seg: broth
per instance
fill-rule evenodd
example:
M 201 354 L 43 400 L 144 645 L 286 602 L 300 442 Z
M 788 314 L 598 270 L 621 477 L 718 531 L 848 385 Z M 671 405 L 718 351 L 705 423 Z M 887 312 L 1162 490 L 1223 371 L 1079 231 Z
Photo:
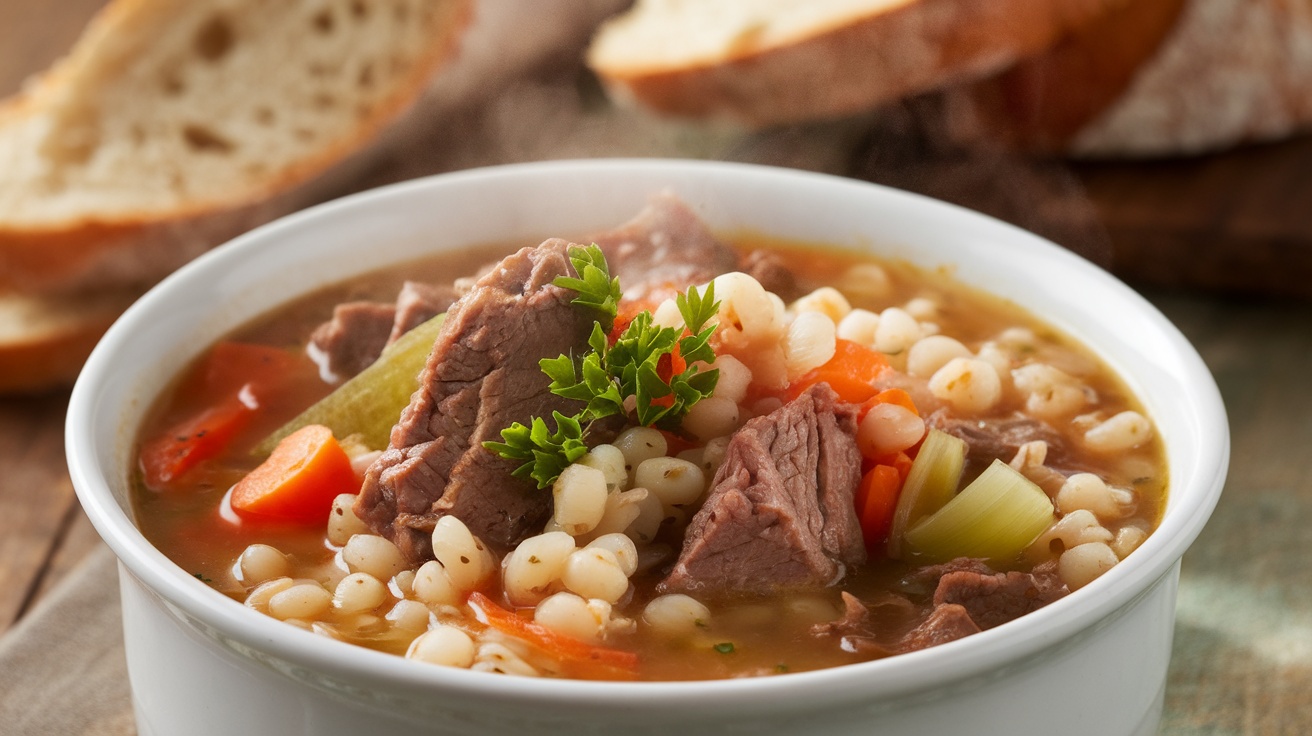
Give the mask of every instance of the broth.
M 407 278 L 446 284 L 509 252 L 503 245 L 468 249 L 379 272 L 302 298 L 233 333 L 226 341 L 278 347 L 289 355 L 276 399 L 261 402 L 260 414 L 235 435 L 222 452 L 189 470 L 166 488 L 150 488 L 140 475 L 134 479 L 134 516 L 146 537 L 181 567 L 237 601 L 247 601 L 259 585 L 242 572 L 240 557 L 251 544 L 272 545 L 290 561 L 283 578 L 315 581 L 330 592 L 349 572 L 340 545 L 329 542 L 324 526 L 254 520 L 231 510 L 229 490 L 263 460 L 249 452 L 261 439 L 334 389 L 304 351 L 308 335 L 343 301 L 362 299 L 390 300 Z M 730 238 L 740 254 L 761 250 L 776 254 L 795 276 L 801 294 L 827 286 L 839 288 L 852 308 L 878 314 L 893 306 L 913 316 L 921 332 L 948 335 L 968 346 L 974 356 L 992 356 L 1015 366 L 1040 363 L 1074 377 L 1084 395 L 1095 400 L 1050 425 L 1068 449 L 1061 474 L 1090 473 L 1134 498 L 1118 518 L 1098 519 L 1110 546 L 1130 551 L 1160 520 L 1168 487 L 1163 447 L 1155 436 L 1126 451 L 1098 453 L 1082 449 L 1088 431 L 1111 416 L 1142 411 L 1121 380 L 1085 348 L 1012 304 L 961 285 L 948 275 L 813 244 L 776 241 L 753 234 Z M 841 665 L 894 654 L 898 643 L 923 622 L 935 590 L 914 580 L 922 561 L 887 559 L 876 548 L 869 562 L 848 572 L 840 586 L 785 591 L 776 596 L 712 595 L 700 601 L 711 614 L 677 637 L 644 619 L 673 557 L 632 575 L 630 588 L 613 604 L 610 616 L 619 623 L 603 630 L 598 642 L 606 647 L 638 654 L 640 679 L 679 680 L 780 674 Z M 290 617 L 293 624 L 363 646 L 404 655 L 419 634 L 441 622 L 483 632 L 468 610 L 448 605 L 430 605 L 423 628 L 410 627 L 397 601 L 414 600 L 415 566 L 388 581 L 387 600 L 366 610 L 343 613 L 333 606 L 310 618 Z M 159 399 L 139 434 L 143 444 L 218 402 L 232 387 L 212 377 L 213 368 L 204 356 Z M 489 643 L 504 645 L 510 661 L 498 671 L 514 672 L 522 663 L 536 675 L 605 676 L 609 673 L 572 673 L 540 648 L 504 635 L 477 639 L 482 653 Z M 1031 545 L 1022 556 L 992 563 L 1001 576 L 1011 569 L 1022 574 L 1044 564 L 1054 570 L 1066 547 L 1055 538 L 1046 545 Z M 844 590 L 871 609 L 856 637 L 848 629 L 828 636 L 814 628 L 844 617 Z M 1010 381 L 1004 385 L 1001 399 L 984 417 L 1003 417 L 1025 411 L 1029 396 Z M 927 380 L 906 378 L 909 347 L 886 356 L 893 369 L 917 392 L 924 394 Z M 968 462 L 960 486 L 980 475 L 988 464 L 975 457 Z M 678 540 L 667 525 L 655 541 L 678 553 Z M 506 607 L 494 576 L 483 588 Z M 1049 479 L 1048 495 L 1056 495 L 1058 479 Z M 869 277 L 882 272 L 887 283 Z M 510 550 L 494 549 L 498 559 Z

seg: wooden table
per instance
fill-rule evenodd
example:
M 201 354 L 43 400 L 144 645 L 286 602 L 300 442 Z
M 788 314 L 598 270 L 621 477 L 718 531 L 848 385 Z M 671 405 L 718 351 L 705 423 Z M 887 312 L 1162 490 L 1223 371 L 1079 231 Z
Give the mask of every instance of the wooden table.
M 979 186 L 946 186 L 904 159 L 891 161 L 875 144 L 858 150 L 847 173 L 894 183 L 964 202 L 1048 234 L 1111 267 L 1142 288 L 1198 348 L 1216 376 L 1229 409 L 1234 449 L 1228 486 L 1213 521 L 1185 559 L 1175 650 L 1162 733 L 1176 735 L 1237 734 L 1269 736 L 1312 732 L 1312 576 L 1305 564 L 1312 532 L 1312 308 L 1310 302 L 1253 295 L 1262 291 L 1298 296 L 1312 295 L 1312 221 L 1303 202 L 1312 200 L 1312 142 L 1304 140 L 1187 162 L 1069 166 L 1050 163 L 1017 171 L 1013 182 L 1031 178 L 1061 186 L 1030 188 L 1048 200 L 997 201 L 978 198 Z M 100 542 L 76 502 L 64 462 L 62 432 L 67 392 L 0 401 L 0 633 L 18 621 Z M 0 0 L 0 95 L 14 89 L 24 74 L 43 66 L 71 41 L 81 20 L 104 0 L 61 0 L 44 3 Z

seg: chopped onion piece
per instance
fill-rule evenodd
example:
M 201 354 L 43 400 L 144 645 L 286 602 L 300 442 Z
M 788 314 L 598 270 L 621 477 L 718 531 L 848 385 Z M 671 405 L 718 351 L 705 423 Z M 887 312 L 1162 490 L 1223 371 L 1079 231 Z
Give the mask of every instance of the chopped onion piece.
M 918 523 L 905 533 L 904 542 L 908 556 L 927 561 L 944 561 L 959 557 L 973 557 L 1002 562 L 1014 561 L 1055 519 L 1053 503 L 1040 488 L 1001 460 L 995 460 L 984 472 L 938 511 Z
M 937 511 L 951 500 L 959 485 L 967 449 L 964 441 L 943 431 L 930 428 L 909 471 L 898 499 L 890 529 L 887 548 L 889 557 L 896 559 L 902 558 L 902 540 L 907 530 L 919 520 Z

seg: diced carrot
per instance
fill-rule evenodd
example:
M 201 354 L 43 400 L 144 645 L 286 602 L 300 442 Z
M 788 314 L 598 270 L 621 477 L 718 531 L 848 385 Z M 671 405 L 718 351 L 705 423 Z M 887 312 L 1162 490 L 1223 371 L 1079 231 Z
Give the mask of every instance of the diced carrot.
M 479 620 L 496 630 L 524 641 L 555 659 L 568 676 L 590 679 L 636 679 L 639 661 L 636 653 L 592 645 L 562 634 L 505 609 L 480 592 L 470 593 L 468 602 Z
M 357 491 L 359 483 L 349 459 L 328 428 L 321 425 L 307 425 L 283 439 L 266 460 L 234 486 L 231 496 L 231 504 L 234 510 L 245 517 L 257 517 L 307 523 L 322 523 L 327 520 L 332 501 L 338 494 Z
M 262 404 L 276 396 L 283 386 L 304 374 L 308 377 L 310 370 L 309 362 L 300 355 L 279 347 L 230 340 L 216 343 L 190 372 L 179 388 L 178 395 L 198 399 L 202 402 L 225 398 L 237 394 L 245 388 L 252 398 Z
M 863 466 L 863 471 L 867 472 L 877 465 L 884 465 L 894 467 L 898 472 L 901 479 L 905 481 L 914 459 L 905 451 L 900 451 L 895 453 L 887 453 L 878 455 L 872 458 L 867 458 Z
M 796 398 L 812 385 L 823 382 L 829 385 L 844 402 L 862 404 L 876 395 L 877 390 L 872 383 L 890 366 L 882 353 L 854 342 L 840 338 L 836 342 L 835 354 L 828 362 L 793 381 L 789 387 L 788 396 L 789 400 Z
M 859 418 L 863 418 L 870 409 L 879 404 L 893 404 L 907 409 L 919 417 L 919 412 L 909 393 L 902 389 L 893 388 L 880 391 L 876 393 L 863 403 L 859 412 Z
M 897 468 L 889 465 L 877 465 L 862 477 L 857 496 L 858 512 L 864 539 L 868 550 L 873 551 L 881 549 L 886 541 L 904 477 Z
M 617 313 L 608 337 L 610 343 L 614 344 L 619 337 L 638 314 L 644 311 L 654 311 L 665 298 L 674 296 L 677 292 L 673 287 L 652 287 L 643 299 L 621 300 L 617 306 Z
M 285 382 L 298 364 L 300 356 L 282 348 L 266 345 L 229 341 L 216 344 L 210 354 L 207 380 L 216 391 L 234 391 L 248 385 L 258 399 L 264 402 Z
M 139 460 L 146 486 L 154 490 L 170 489 L 173 481 L 201 463 L 220 454 L 249 422 L 254 412 L 234 396 L 218 405 L 211 407 L 173 426 L 142 446 Z

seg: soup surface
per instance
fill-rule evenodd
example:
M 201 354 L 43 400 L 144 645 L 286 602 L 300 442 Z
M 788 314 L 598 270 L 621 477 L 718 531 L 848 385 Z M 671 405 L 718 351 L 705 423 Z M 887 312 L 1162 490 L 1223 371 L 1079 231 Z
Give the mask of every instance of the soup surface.
M 595 237 L 595 250 L 551 240 L 533 249 L 483 246 L 376 273 L 296 301 L 224 338 L 163 393 L 140 433 L 133 510 L 146 537 L 195 577 L 252 608 L 319 634 L 437 664 L 522 675 L 609 679 L 701 679 L 780 674 L 864 661 L 935 645 L 1005 623 L 1089 583 L 1134 550 L 1157 524 L 1166 500 L 1167 475 L 1161 443 L 1123 383 L 1089 351 L 1014 306 L 935 273 L 813 244 L 784 243 L 753 235 L 716 238 L 674 198 L 659 197 L 633 221 Z

